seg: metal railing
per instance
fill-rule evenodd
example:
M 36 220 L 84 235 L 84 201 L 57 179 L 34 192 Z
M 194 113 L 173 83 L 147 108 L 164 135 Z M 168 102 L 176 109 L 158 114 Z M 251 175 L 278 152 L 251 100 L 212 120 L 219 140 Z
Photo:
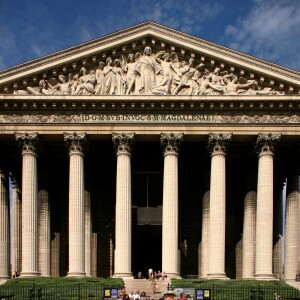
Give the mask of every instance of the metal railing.
M 286 286 L 288 287 L 277 285 L 279 286 L 260 286 L 256 285 L 252 286 L 246 285 L 248 286 L 229 285 L 206 285 L 195 285 L 189 286 L 185 285 L 182 292 L 186 289 L 194 289 L 195 291 L 194 295 L 190 295 L 190 297 L 196 300 L 197 298 L 197 290 L 198 292 L 198 299 L 226 300 L 272 300 L 279 299 L 283 300 L 288 299 L 290 300 L 295 299 L 300 299 L 300 291 L 292 287 Z M 179 288 L 179 287 L 171 287 L 171 289 L 175 290 Z M 276 295 L 280 295 L 280 298 L 276 298 Z
M 104 290 L 104 288 L 109 288 L 110 286 L 97 283 L 75 283 L 73 284 L 60 284 L 38 285 L 21 285 L 15 286 L 11 285 L 5 286 L 6 285 L 0 286 L 0 300 L 14 299 L 15 300 L 71 300 L 102 299 Z M 114 285 L 110 287 L 112 287 L 121 289 L 121 285 L 120 287 Z

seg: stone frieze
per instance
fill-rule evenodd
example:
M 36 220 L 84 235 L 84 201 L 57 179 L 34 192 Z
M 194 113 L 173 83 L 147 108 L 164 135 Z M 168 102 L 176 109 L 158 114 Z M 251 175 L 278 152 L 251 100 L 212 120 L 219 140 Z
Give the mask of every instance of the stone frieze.
M 300 115 L 292 113 L 278 114 L 254 113 L 244 114 L 236 112 L 238 113 L 206 114 L 132 114 L 80 114 L 82 113 L 74 114 L 50 114 L 16 114 L 12 113 L 6 114 L 0 114 L 0 124 L 17 124 L 30 123 L 43 124 L 47 123 L 60 124 L 67 124 L 71 123 L 78 124 L 131 124 L 181 124 L 210 124 L 214 123 L 235 124 L 300 124 Z

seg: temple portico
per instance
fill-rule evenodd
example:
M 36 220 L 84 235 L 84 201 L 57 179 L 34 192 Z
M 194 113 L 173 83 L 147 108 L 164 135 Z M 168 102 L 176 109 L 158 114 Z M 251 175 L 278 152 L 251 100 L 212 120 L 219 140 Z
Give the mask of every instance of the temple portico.
M 282 280 L 293 280 L 300 271 L 299 260 L 299 214 L 300 186 L 299 182 L 300 100 L 300 73 L 188 35 L 152 22 L 146 22 L 133 27 L 7 70 L 0 71 L 0 279 L 6 279 L 16 275 L 23 277 L 85 277 L 96 276 L 129 278 L 150 268 L 164 272 L 169 278 L 196 277 L 205 279 Z

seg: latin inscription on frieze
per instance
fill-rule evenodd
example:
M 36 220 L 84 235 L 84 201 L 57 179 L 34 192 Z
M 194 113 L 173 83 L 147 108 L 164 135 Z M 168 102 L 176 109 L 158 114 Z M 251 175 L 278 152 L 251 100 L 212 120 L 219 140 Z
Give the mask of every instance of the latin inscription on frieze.
M 144 122 L 151 123 L 175 123 L 179 122 L 196 123 L 209 123 L 213 121 L 213 116 L 210 114 L 125 114 L 87 114 L 83 116 L 83 122 L 87 122 L 96 123 L 98 122 L 103 123 L 114 123 L 119 122 L 140 123 Z

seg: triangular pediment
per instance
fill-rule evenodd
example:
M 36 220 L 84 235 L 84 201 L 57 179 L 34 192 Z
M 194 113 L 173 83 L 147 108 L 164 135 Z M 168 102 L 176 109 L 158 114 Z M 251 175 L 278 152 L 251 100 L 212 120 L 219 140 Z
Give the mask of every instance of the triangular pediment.
M 52 54 L 5 70 L 0 71 L 0 94 L 23 95 L 100 95 L 214 95 L 267 95 L 298 94 L 300 86 L 300 72 L 280 66 L 204 40 L 152 22 L 146 22 L 120 31 Z

